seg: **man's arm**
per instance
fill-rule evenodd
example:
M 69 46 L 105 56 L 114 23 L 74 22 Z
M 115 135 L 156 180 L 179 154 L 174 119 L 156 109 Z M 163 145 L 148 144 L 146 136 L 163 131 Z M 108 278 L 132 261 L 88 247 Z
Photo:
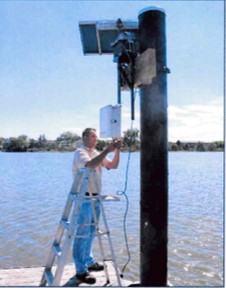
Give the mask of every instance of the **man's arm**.
M 120 140 L 115 142 L 114 143 L 115 151 L 113 152 L 115 152 L 112 160 L 107 162 L 108 163 L 104 166 L 108 169 L 116 169 L 118 167 L 120 158 L 120 149 L 122 145 L 122 141 Z
M 115 150 L 115 146 L 114 143 L 110 143 L 112 144 L 109 144 L 107 148 L 103 150 L 100 154 L 86 163 L 85 167 L 94 169 L 95 168 L 99 165 L 100 165 L 103 160 L 104 160 L 108 153 L 112 152 Z
M 121 145 L 121 141 L 117 141 L 110 144 L 109 144 L 107 148 L 103 150 L 100 154 L 88 162 L 86 163 L 85 167 L 90 168 L 95 168 L 99 165 L 100 165 L 103 160 L 104 160 L 108 153 L 115 151 L 115 152 L 114 156 L 112 160 L 107 162 L 108 163 L 104 166 L 108 169 L 115 169 L 117 168 L 119 163 L 120 149 Z
M 120 150 L 116 148 L 115 151 L 113 158 L 110 162 L 109 160 L 107 164 L 106 163 L 106 168 L 109 169 L 116 169 L 118 167 L 120 156 Z

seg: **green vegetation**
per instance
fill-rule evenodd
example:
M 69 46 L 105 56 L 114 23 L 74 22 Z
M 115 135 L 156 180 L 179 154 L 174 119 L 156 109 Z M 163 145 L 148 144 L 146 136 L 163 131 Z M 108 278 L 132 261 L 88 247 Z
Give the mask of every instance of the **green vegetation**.
M 176 143 L 169 142 L 168 147 L 170 152 L 171 151 L 197 151 L 201 152 L 210 151 L 224 151 L 224 142 L 222 141 L 208 142 L 210 143 L 204 142 L 182 142 L 178 140 Z
M 28 152 L 51 151 L 74 151 L 77 144 L 81 143 L 81 137 L 74 133 L 70 132 L 65 132 L 58 137 L 54 140 L 47 140 L 44 134 L 39 136 L 37 140 L 33 139 L 29 139 L 26 135 L 21 135 L 17 138 L 11 137 L 7 139 L 0 137 L 0 151 L 5 152 Z M 217 141 L 209 143 L 203 142 L 182 142 L 179 140 L 174 143 L 169 141 L 168 145 L 168 151 L 197 151 L 201 152 L 210 151 L 224 151 L 224 141 Z M 138 129 L 129 129 L 125 131 L 124 130 L 122 139 L 123 141 L 123 151 L 140 151 L 140 138 Z M 104 149 L 108 143 L 108 141 L 102 140 L 98 140 L 97 147 L 100 151 Z
M 26 135 L 22 135 L 16 138 L 12 137 L 5 139 L 2 137 L 0 137 L 0 151 L 7 152 L 27 152 L 50 151 L 71 151 L 75 150 L 75 142 L 81 138 L 76 134 L 70 132 L 66 132 L 64 133 L 63 133 L 58 137 L 54 140 L 47 140 L 44 134 L 39 136 L 38 140 L 33 139 L 29 139 Z
M 135 151 L 139 151 L 140 149 L 140 145 L 139 130 L 137 129 L 129 129 L 123 132 L 124 135 L 123 138 L 123 149 L 126 150 Z

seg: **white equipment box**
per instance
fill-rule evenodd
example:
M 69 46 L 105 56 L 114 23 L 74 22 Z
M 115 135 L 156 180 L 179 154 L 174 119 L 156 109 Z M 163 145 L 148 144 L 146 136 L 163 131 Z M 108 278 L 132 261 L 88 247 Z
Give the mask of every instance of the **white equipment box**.
M 100 138 L 117 138 L 121 137 L 121 105 L 112 106 L 111 104 L 100 109 Z

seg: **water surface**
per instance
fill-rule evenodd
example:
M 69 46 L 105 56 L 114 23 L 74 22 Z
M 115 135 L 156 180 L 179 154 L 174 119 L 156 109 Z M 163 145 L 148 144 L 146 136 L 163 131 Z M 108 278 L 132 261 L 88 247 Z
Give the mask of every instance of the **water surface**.
M 169 215 L 168 280 L 175 286 L 223 286 L 223 152 L 169 152 Z M 72 181 L 72 173 L 71 168 L 73 153 L 0 153 L 1 164 L 0 169 L 0 194 L 1 198 L 0 207 L 1 214 L 0 243 L 0 268 L 23 267 L 32 267 L 44 265 L 59 222 Z M 131 255 L 131 260 L 125 271 L 125 278 L 134 281 L 139 280 L 139 230 L 140 173 L 139 168 L 140 154 L 136 152 L 131 154 L 127 193 L 129 201 L 129 210 L 126 220 L 129 246 Z M 119 266 L 122 270 L 127 258 L 123 229 L 123 222 L 127 203 L 125 197 L 121 196 L 121 202 L 106 203 L 105 207 Z M 110 171 L 104 170 L 103 175 L 103 193 L 116 194 L 124 190 L 126 169 L 128 154 L 122 153 L 119 169 Z M 94 252 L 98 260 L 99 253 L 95 242 Z

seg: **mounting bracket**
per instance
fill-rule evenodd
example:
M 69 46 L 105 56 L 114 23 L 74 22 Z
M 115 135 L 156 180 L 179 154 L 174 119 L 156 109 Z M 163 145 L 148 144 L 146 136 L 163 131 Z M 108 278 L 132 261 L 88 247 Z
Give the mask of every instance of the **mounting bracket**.
M 118 28 L 118 37 L 111 44 L 113 51 L 114 56 L 112 61 L 117 63 L 118 83 L 118 97 L 117 101 L 120 106 L 121 102 L 121 89 L 127 90 L 129 89 L 131 93 L 131 119 L 133 120 L 135 119 L 134 106 L 135 99 L 134 96 L 135 74 L 135 60 L 138 54 L 136 50 L 136 46 L 135 42 L 136 38 L 135 34 L 132 32 L 123 30 L 123 22 L 119 18 L 116 23 L 116 27 Z

